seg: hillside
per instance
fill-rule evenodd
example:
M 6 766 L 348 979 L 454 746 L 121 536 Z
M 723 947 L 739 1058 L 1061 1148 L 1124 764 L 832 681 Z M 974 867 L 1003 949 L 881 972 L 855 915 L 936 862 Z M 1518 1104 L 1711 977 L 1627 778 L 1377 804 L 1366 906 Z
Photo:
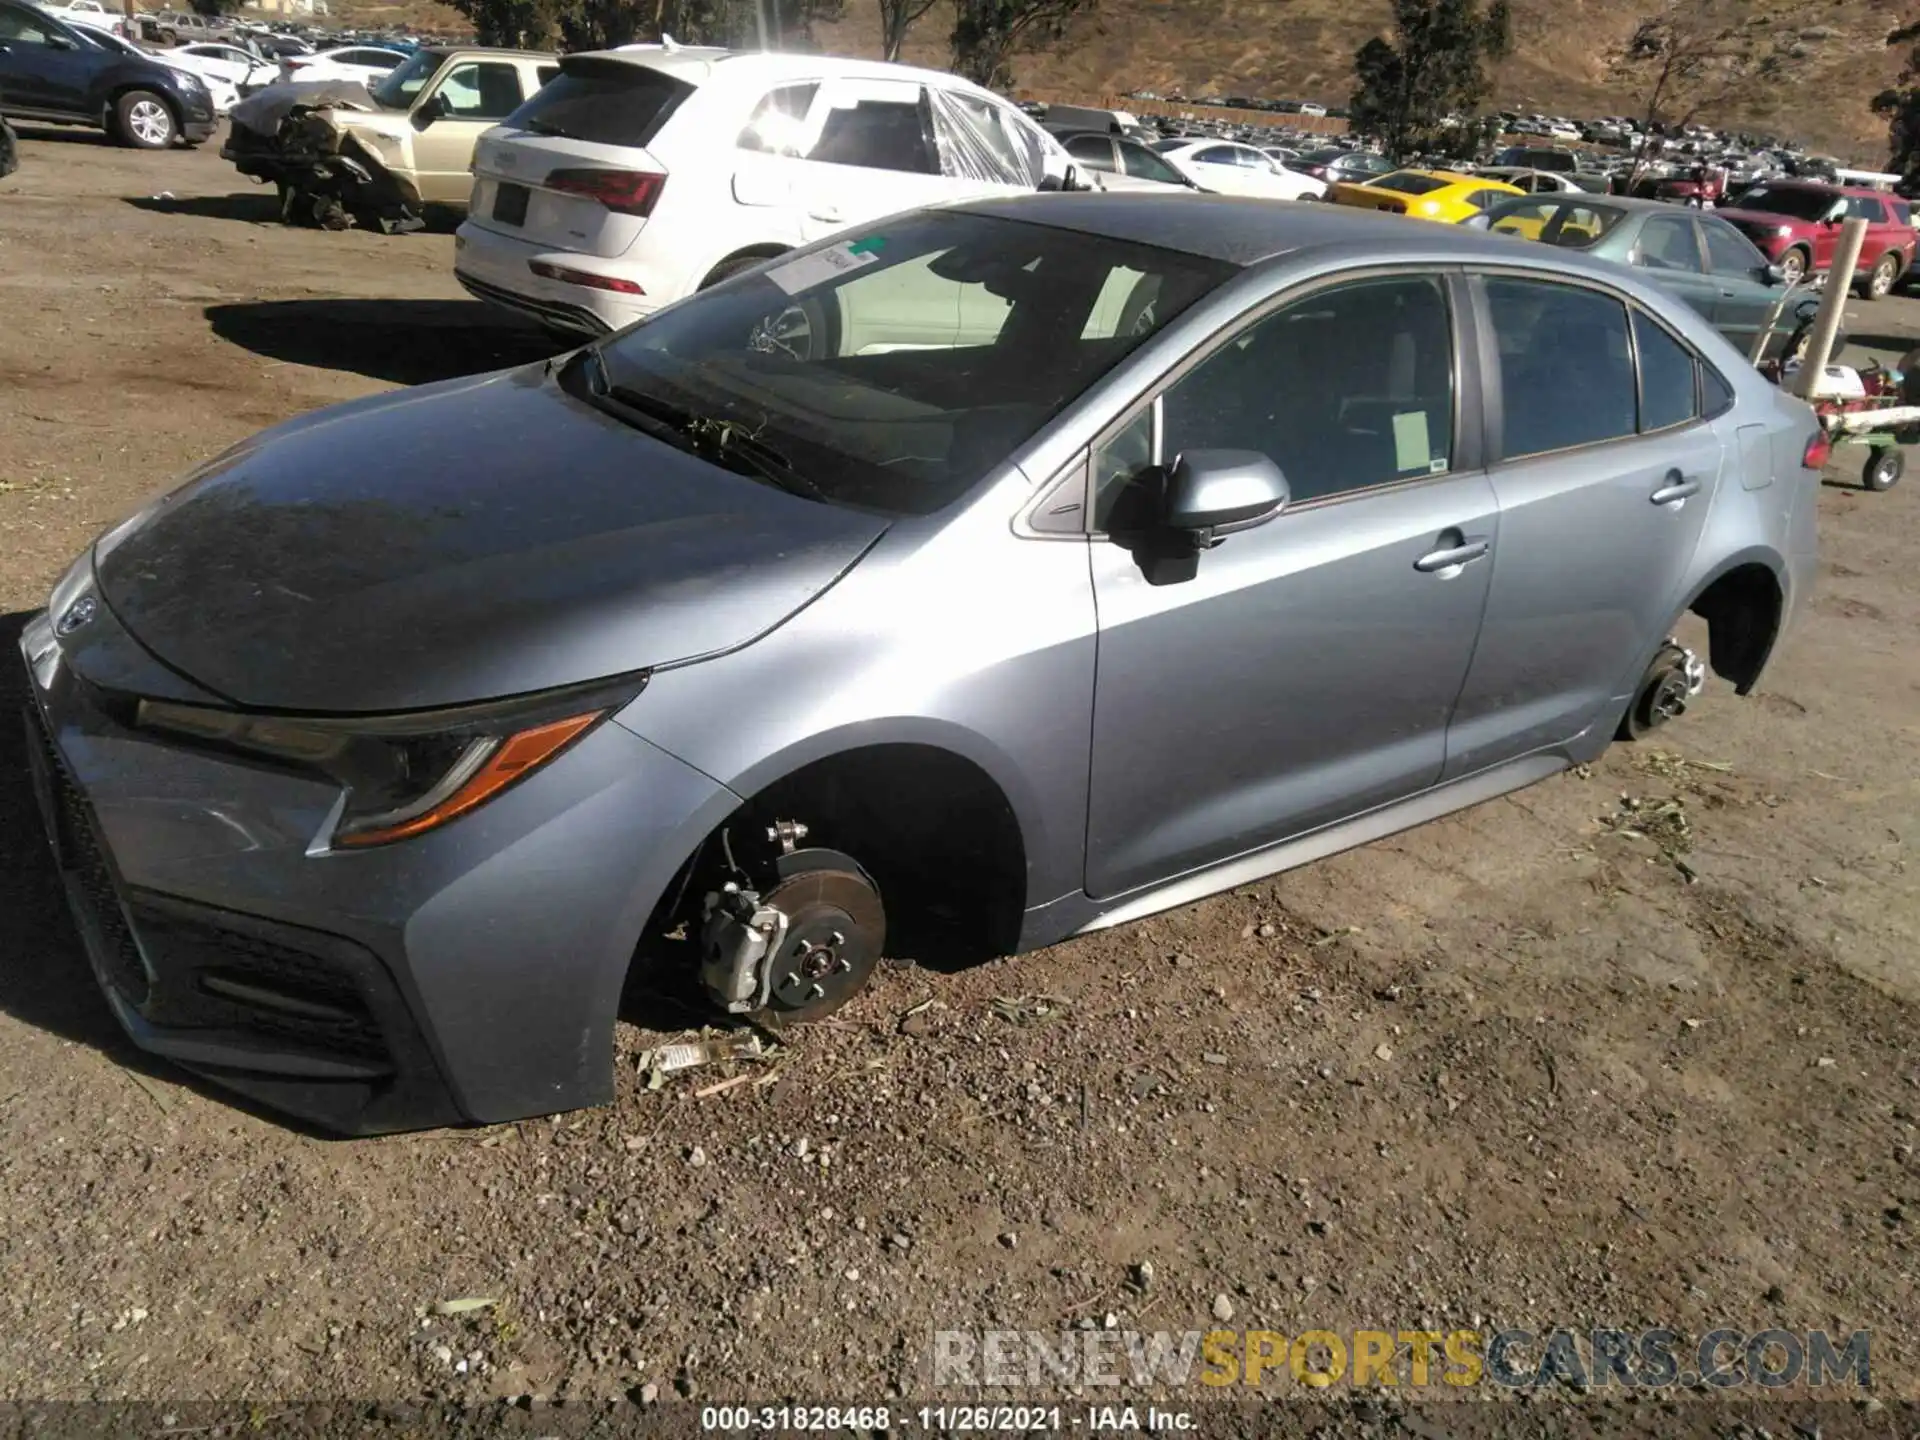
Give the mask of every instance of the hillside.
M 1087 99 L 1134 90 L 1259 94 L 1342 103 L 1351 89 L 1351 58 L 1357 47 L 1388 24 L 1389 0 L 1103 0 L 1097 18 L 1081 24 L 1059 50 L 1019 58 L 1016 82 L 1019 93 L 1044 98 Z M 1920 12 L 1920 0 L 1771 0 L 1771 10 L 1790 5 L 1804 61 L 1790 89 L 1739 114 L 1702 116 L 1710 123 L 1748 123 L 1864 164 L 1879 166 L 1885 158 L 1885 128 L 1867 108 L 1871 96 L 1892 81 L 1901 57 L 1883 46 L 1886 33 Z M 1514 0 L 1516 51 L 1498 73 L 1497 105 L 1575 115 L 1638 111 L 1632 95 L 1608 84 L 1604 58 L 1655 0 Z M 819 48 L 850 54 L 878 55 L 880 40 L 875 0 L 848 0 L 845 19 L 817 29 Z M 335 17 L 361 23 L 426 19 L 430 11 L 452 28 L 462 23 L 451 11 L 425 0 L 392 3 L 334 0 Z M 911 34 L 905 59 L 937 66 L 946 64 L 950 12 L 940 3 Z
M 1016 78 L 1019 91 L 1040 96 L 1091 96 L 1137 90 L 1259 94 L 1343 103 L 1351 89 L 1351 57 L 1361 43 L 1388 25 L 1388 0 L 1103 0 L 1098 21 L 1080 26 L 1059 52 L 1021 57 Z M 1791 91 L 1740 116 L 1703 117 L 1715 122 L 1745 121 L 1878 166 L 1885 156 L 1884 126 L 1867 108 L 1872 95 L 1892 82 L 1900 57 L 1884 48 L 1884 36 L 1917 8 L 1897 0 L 1817 0 L 1797 7 L 1806 67 Z M 1626 112 L 1634 98 L 1608 85 L 1604 56 L 1652 6 L 1627 0 L 1513 0 L 1516 50 L 1500 71 L 1496 94 L 1499 106 L 1577 115 Z M 819 33 L 827 48 L 877 54 L 879 37 L 871 0 L 849 0 L 848 19 Z M 910 38 L 909 58 L 941 63 L 948 23 L 937 8 Z

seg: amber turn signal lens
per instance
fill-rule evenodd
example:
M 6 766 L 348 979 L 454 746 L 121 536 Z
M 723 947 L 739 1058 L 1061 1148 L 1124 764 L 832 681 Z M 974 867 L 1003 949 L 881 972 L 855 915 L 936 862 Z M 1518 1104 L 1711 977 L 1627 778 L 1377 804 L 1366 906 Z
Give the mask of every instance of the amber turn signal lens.
M 440 826 L 479 805 L 559 754 L 565 747 L 604 716 L 604 710 L 562 719 L 515 733 L 502 741 L 466 781 L 425 811 L 394 824 L 337 835 L 333 844 L 344 849 L 384 844 L 408 838 Z

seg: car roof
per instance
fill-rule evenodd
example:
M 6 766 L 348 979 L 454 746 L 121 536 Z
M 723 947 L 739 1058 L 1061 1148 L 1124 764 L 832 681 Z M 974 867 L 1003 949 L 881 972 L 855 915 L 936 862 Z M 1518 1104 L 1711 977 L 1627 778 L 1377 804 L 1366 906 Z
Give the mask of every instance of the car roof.
M 1397 251 L 1442 251 L 1452 261 L 1512 262 L 1514 249 L 1510 238 L 1464 227 L 1424 223 L 1369 209 L 1208 194 L 1127 192 L 1051 192 L 956 204 L 951 208 L 1176 251 L 1245 267 L 1287 254 L 1325 247 L 1344 254 L 1358 247 L 1388 256 Z M 1617 267 L 1568 255 L 1569 267 L 1618 278 Z
M 732 50 L 722 47 L 638 43 L 605 50 L 581 52 L 567 57 L 605 59 L 661 71 L 694 85 L 713 78 L 719 73 L 749 81 L 774 81 L 831 78 L 916 80 L 923 83 L 936 82 L 946 88 L 978 88 L 948 72 L 882 61 L 863 60 L 833 55 Z

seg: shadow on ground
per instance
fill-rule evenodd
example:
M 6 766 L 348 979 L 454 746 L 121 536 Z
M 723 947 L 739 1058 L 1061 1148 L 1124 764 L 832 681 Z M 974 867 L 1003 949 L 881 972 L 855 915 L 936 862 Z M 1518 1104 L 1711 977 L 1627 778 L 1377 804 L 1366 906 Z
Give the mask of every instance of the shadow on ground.
M 315 299 L 214 305 L 203 312 L 214 333 L 222 339 L 275 361 L 354 373 L 409 386 L 542 360 L 570 346 L 535 326 L 518 322 L 479 302 L 460 300 Z
M 155 213 L 261 224 L 280 222 L 280 203 L 273 190 L 256 190 L 221 195 L 177 197 L 167 194 L 125 197 L 127 204 L 139 209 Z

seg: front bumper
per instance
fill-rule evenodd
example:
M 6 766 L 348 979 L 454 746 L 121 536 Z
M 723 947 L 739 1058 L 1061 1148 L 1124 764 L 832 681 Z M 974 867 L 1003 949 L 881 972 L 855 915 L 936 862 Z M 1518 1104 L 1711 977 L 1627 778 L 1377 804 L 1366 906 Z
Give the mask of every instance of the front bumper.
M 535 260 L 570 269 L 592 271 L 617 263 L 544 247 L 490 231 L 468 222 L 456 234 L 455 277 L 475 297 L 545 323 L 590 338 L 618 330 L 653 313 L 662 303 L 647 296 L 625 295 L 536 275 L 530 267 Z
M 33 687 L 25 717 L 28 763 L 60 878 L 94 977 L 119 1022 L 137 1045 L 269 1106 L 334 1131 L 361 1134 L 469 1121 L 489 1123 L 604 1102 L 612 1097 L 612 1029 L 628 964 L 644 923 L 692 844 L 737 802 L 722 787 L 614 723 L 602 724 L 552 765 L 438 832 L 360 853 L 319 849 L 338 795 L 331 783 L 161 741 L 124 723 L 123 698 L 78 676 L 57 649 L 44 614 L 20 638 Z

